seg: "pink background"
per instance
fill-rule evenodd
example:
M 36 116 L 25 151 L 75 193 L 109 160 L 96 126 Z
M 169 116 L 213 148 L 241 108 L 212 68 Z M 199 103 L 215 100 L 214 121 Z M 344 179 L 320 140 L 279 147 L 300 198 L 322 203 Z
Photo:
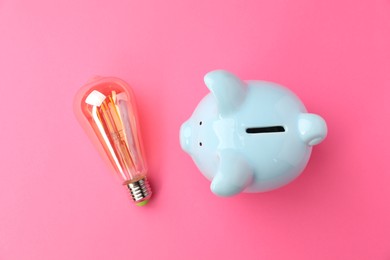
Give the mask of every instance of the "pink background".
M 40 0 L 32 1 L 0 0 L 0 135 L 0 259 L 223 259 L 390 259 L 390 168 L 384 159 L 390 155 L 389 145 L 390 109 L 384 100 L 390 100 L 390 0 L 343 1 L 281 0 L 203 0 L 199 1 L 167 0 L 120 1 Z M 328 121 L 329 137 L 315 148 L 308 166 L 300 178 L 282 189 L 264 194 L 243 194 L 227 199 L 214 196 L 209 190 L 209 182 L 200 174 L 191 160 L 180 148 L 178 134 L 181 123 L 189 117 L 198 102 L 208 92 L 202 80 L 205 73 L 216 68 L 228 69 L 244 79 L 261 79 L 282 83 L 299 95 L 310 111 L 321 115 Z M 131 204 L 126 191 L 109 171 L 75 119 L 72 110 L 72 100 L 78 88 L 94 75 L 120 77 L 133 86 L 138 103 L 151 180 L 155 194 L 148 207 L 138 208 Z

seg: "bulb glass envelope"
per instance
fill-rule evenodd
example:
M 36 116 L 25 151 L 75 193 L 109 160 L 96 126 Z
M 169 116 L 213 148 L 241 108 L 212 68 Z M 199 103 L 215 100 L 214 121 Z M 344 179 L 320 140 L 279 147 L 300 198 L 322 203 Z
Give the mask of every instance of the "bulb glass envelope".
M 80 123 L 104 158 L 108 161 L 122 180 L 125 185 L 144 178 L 147 172 L 147 166 L 144 157 L 144 152 L 141 139 L 134 96 L 127 84 L 121 80 L 116 78 L 97 78 L 85 85 L 77 94 L 75 99 L 74 108 L 77 117 Z

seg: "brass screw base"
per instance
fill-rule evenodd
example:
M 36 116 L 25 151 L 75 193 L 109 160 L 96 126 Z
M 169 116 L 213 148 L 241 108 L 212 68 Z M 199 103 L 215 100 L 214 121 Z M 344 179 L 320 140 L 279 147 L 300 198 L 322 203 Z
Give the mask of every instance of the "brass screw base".
M 148 181 L 146 177 L 143 178 L 133 182 L 127 183 L 126 185 L 130 191 L 133 200 L 136 204 L 141 206 L 147 204 L 142 202 L 146 201 L 151 197 L 152 193 L 151 188 Z

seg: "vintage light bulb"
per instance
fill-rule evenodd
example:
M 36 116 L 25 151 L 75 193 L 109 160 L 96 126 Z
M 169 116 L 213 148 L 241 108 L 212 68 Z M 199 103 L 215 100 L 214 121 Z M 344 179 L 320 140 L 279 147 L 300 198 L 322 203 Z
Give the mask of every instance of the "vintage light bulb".
M 128 85 L 122 80 L 115 78 L 96 78 L 80 89 L 76 96 L 74 103 L 74 110 L 78 120 L 103 157 L 108 161 L 116 173 L 123 180 L 123 185 L 127 186 L 136 205 L 141 206 L 145 205 L 148 201 L 152 194 L 151 190 L 147 177 L 147 167 L 144 155 L 134 96 Z

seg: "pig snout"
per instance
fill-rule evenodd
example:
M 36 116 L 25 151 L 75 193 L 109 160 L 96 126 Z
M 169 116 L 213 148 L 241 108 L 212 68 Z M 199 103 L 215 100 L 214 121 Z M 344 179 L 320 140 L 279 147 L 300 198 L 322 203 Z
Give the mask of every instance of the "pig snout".
M 191 134 L 192 130 L 190 124 L 187 122 L 186 122 L 181 126 L 180 131 L 180 142 L 182 149 L 188 153 L 189 153 L 191 137 L 192 133 Z

